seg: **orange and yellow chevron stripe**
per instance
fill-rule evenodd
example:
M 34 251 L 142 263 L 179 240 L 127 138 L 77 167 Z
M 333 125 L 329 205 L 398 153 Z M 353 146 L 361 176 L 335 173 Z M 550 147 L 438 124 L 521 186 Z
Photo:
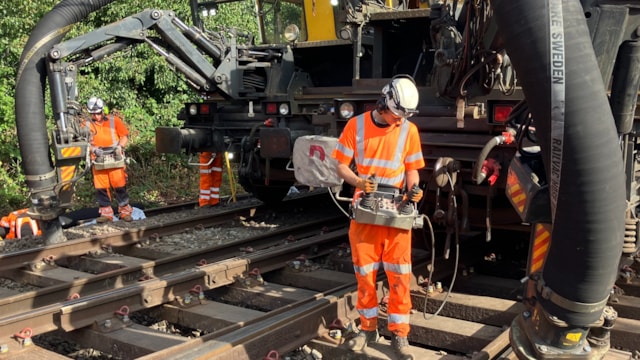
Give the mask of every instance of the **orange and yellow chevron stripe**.
M 519 214 L 523 214 L 527 199 L 527 195 L 521 186 L 515 173 L 509 171 L 507 179 L 507 192 L 511 199 L 513 203 L 516 207 L 519 213 Z
M 80 156 L 82 152 L 82 151 L 81 147 L 75 146 L 73 147 L 69 147 L 61 149 L 60 152 L 62 156 L 62 158 L 67 158 Z
M 533 243 L 532 247 L 531 254 L 529 273 L 539 272 L 542 268 L 551 242 L 550 224 L 545 224 L 539 223 L 535 225 L 535 229 Z

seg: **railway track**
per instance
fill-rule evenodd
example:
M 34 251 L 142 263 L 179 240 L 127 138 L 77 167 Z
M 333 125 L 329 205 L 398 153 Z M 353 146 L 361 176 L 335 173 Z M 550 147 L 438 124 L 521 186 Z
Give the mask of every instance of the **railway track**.
M 172 236 L 192 236 L 206 243 L 207 231 L 262 210 L 252 204 L 148 226 L 132 227 L 119 232 L 71 240 L 62 244 L 0 255 L 0 277 L 31 286 L 34 290 L 18 293 L 0 288 L 0 359 L 69 359 L 70 355 L 57 352 L 40 339 L 59 337 L 85 348 L 95 349 L 115 359 L 359 359 L 394 359 L 388 341 L 384 340 L 367 348 L 362 354 L 344 350 L 344 341 L 355 332 L 357 315 L 355 308 L 356 289 L 347 244 L 347 223 L 342 212 L 326 212 L 330 207 L 317 197 L 301 197 L 285 206 L 312 212 L 316 209 L 325 209 L 310 216 L 303 222 L 273 228 L 258 235 L 230 239 L 200 248 L 168 253 L 152 245 L 160 239 Z M 525 309 L 518 299 L 523 285 L 500 266 L 500 260 L 477 257 L 485 251 L 484 233 L 464 239 L 451 259 L 438 258 L 431 265 L 429 252 L 416 248 L 413 254 L 414 265 L 412 331 L 409 338 L 417 359 L 500 359 L 515 358 L 509 347 L 508 334 L 511 321 Z M 630 278 L 621 285 L 611 304 L 620 315 L 611 334 L 612 349 L 606 356 L 610 359 L 632 359 L 640 348 L 640 293 L 637 278 Z M 386 286 L 380 273 L 379 296 L 384 315 Z M 430 274 L 432 284 L 441 283 L 443 288 L 430 289 L 423 284 Z M 383 314 L 380 325 L 383 336 L 386 323 Z M 494 241 L 501 241 L 497 232 Z

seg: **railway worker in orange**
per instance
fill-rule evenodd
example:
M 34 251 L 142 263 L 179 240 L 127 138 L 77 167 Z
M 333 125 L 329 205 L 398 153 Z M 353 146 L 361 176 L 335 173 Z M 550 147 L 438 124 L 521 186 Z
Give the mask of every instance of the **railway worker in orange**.
M 422 191 L 418 188 L 409 195 L 406 189 L 412 189 L 419 184 L 419 169 L 425 166 L 418 129 L 416 125 L 406 120 L 417 112 L 419 94 L 413 78 L 408 75 L 396 75 L 382 90 L 382 95 L 375 110 L 350 118 L 339 139 L 338 144 L 332 155 L 338 162 L 337 172 L 346 182 L 367 194 L 375 192 L 401 193 L 415 203 L 422 199 Z M 361 331 L 346 344 L 351 350 L 360 351 L 369 343 L 378 341 L 377 319 L 379 302 L 376 291 L 376 276 L 381 263 L 385 271 L 389 282 L 388 330 L 393 334 L 391 344 L 399 359 L 414 359 L 409 350 L 408 338 L 411 303 L 410 290 L 411 268 L 411 231 L 393 227 L 362 223 L 352 218 L 349 235 L 358 290 L 357 309 L 360 315 Z M 355 162 L 355 172 L 349 167 Z
M 200 160 L 200 182 L 199 207 L 204 208 L 214 206 L 218 204 L 220 199 L 220 188 L 222 181 L 222 156 L 216 152 L 200 152 L 199 162 Z
M 113 189 L 118 206 L 119 218 L 127 222 L 132 221 L 132 215 L 133 209 L 129 203 L 129 197 L 126 187 L 127 177 L 124 162 L 124 149 L 128 142 L 128 130 L 121 118 L 113 114 L 104 114 L 104 103 L 102 99 L 92 96 L 87 103 L 87 109 L 90 114 L 91 120 L 88 125 L 91 133 L 91 157 L 93 161 L 92 172 L 97 201 L 99 205 L 99 216 L 96 222 L 108 222 L 113 221 L 114 213 L 111 202 L 111 189 Z M 103 166 L 108 159 L 115 161 L 113 166 Z
M 38 222 L 34 219 L 30 218 L 27 213 L 28 209 L 26 208 L 13 211 L 0 219 L 0 238 L 9 240 L 12 239 L 19 239 L 28 235 L 41 236 L 41 231 Z

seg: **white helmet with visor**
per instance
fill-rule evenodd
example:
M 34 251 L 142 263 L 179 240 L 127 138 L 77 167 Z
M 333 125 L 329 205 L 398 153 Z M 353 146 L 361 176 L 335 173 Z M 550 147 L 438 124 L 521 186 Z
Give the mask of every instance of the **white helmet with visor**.
M 88 112 L 92 114 L 99 113 L 103 112 L 104 105 L 103 100 L 95 96 L 90 98 L 87 102 L 87 106 Z
M 418 112 L 417 108 L 419 101 L 419 94 L 415 83 L 412 77 L 408 75 L 396 75 L 382 90 L 383 95 L 385 96 L 386 106 L 392 113 L 399 117 L 408 118 L 414 115 Z

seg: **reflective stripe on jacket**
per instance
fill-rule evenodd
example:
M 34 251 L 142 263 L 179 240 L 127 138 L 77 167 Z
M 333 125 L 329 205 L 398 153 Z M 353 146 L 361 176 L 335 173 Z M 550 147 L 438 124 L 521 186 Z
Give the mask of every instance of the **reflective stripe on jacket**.
M 417 125 L 405 120 L 401 124 L 381 127 L 375 125 L 370 111 L 350 119 L 346 126 L 332 155 L 341 163 L 349 165 L 352 159 L 355 159 L 358 175 L 365 178 L 375 173 L 378 183 L 399 188 L 404 186 L 406 170 L 418 170 L 425 166 Z
M 41 231 L 38 224 L 36 220 L 32 219 L 26 215 L 28 209 L 21 209 L 12 212 L 6 216 L 2 217 L 0 220 L 0 226 L 8 229 L 7 236 L 6 234 L 5 239 L 18 239 L 22 237 L 22 233 L 21 233 L 23 225 L 27 224 L 31 227 L 32 234 L 37 236 L 41 235 Z
M 107 117 L 108 121 L 104 121 L 99 124 L 95 122 L 91 122 L 89 124 L 92 136 L 91 141 L 91 145 L 98 147 L 113 147 L 117 146 L 118 142 L 121 137 L 128 136 L 128 130 L 120 118 L 111 114 L 112 115 L 102 115 Z

